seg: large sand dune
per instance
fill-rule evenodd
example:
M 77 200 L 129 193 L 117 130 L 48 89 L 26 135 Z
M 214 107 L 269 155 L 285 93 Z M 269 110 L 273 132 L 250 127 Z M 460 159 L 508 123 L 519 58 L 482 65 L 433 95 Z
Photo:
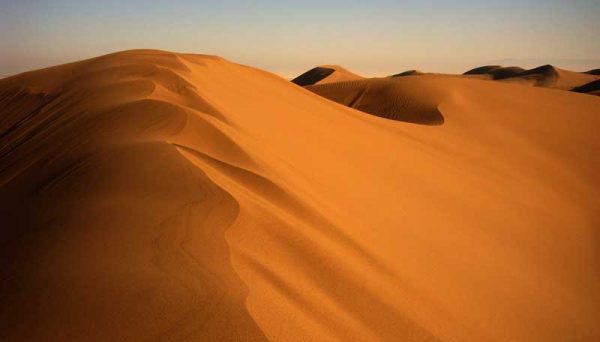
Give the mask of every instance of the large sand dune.
M 566 341 L 592 341 L 600 339 L 600 179 L 599 98 L 578 93 L 465 78 L 430 75 L 396 78 L 397 103 L 403 114 L 417 116 L 435 112 L 444 118 L 443 126 L 417 125 L 368 115 L 323 98 L 274 75 L 209 56 L 141 50 L 120 53 L 0 79 L 0 201 L 1 227 L 0 341 L 182 340 L 199 341 L 273 340 L 278 341 Z M 361 90 L 356 80 L 347 87 Z M 387 86 L 375 89 L 385 95 Z

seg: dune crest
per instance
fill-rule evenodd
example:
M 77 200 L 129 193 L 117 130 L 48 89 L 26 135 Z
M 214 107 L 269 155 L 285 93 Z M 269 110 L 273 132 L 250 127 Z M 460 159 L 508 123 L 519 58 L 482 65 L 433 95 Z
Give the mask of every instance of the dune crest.
M 4 223 L 1 232 L 0 339 L 4 341 L 37 340 L 112 340 L 325 341 L 330 340 L 403 341 L 535 341 L 594 340 L 600 336 L 600 308 L 598 247 L 600 142 L 595 128 L 600 124 L 600 97 L 440 75 L 320 84 L 304 89 L 272 74 L 216 57 L 137 49 L 0 79 L 0 210 Z M 311 92 L 341 95 L 340 88 L 357 96 L 339 98 L 341 103 L 393 111 L 430 124 L 443 115 L 444 125 L 434 127 L 387 120 L 334 103 Z

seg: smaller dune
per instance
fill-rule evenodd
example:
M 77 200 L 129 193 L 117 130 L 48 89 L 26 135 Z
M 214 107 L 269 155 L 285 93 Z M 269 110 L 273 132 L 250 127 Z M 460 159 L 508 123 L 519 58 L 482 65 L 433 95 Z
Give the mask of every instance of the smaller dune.
M 516 66 L 504 67 L 496 65 L 490 65 L 488 66 L 484 66 L 472 69 L 464 73 L 463 75 L 489 75 L 492 79 L 497 80 L 515 77 L 527 70 Z
M 438 109 L 438 103 L 436 96 L 424 96 L 410 83 L 403 82 L 404 78 L 414 78 L 405 76 L 416 76 L 429 75 L 418 70 L 410 70 L 384 78 L 365 78 L 349 71 L 341 66 L 333 65 L 327 65 L 314 68 L 293 79 L 292 82 L 305 88 L 318 95 L 343 105 L 369 114 L 388 119 L 426 125 L 440 125 L 444 123 L 444 117 Z M 416 99 L 408 100 L 416 95 Z
M 300 86 L 304 86 L 337 82 L 355 80 L 363 79 L 363 77 L 352 72 L 338 65 L 325 65 L 316 67 L 306 72 L 292 80 L 292 82 Z
M 499 79 L 499 80 L 508 78 L 517 77 L 521 74 L 526 71 L 526 70 L 520 67 L 515 66 L 511 66 L 509 67 L 503 67 L 493 72 L 494 79 Z
M 596 80 L 588 83 L 581 86 L 576 87 L 571 90 L 575 92 L 590 94 L 593 95 L 600 96 L 600 79 Z
M 472 69 L 464 73 L 464 75 L 473 75 L 490 74 L 494 71 L 503 67 L 499 65 L 485 65 L 487 66 L 483 66 Z
M 399 77 L 410 76 L 421 75 L 425 74 L 424 72 L 417 70 L 408 70 L 403 72 L 389 76 L 390 78 Z
M 516 76 L 530 80 L 534 86 L 538 86 L 558 89 L 569 90 L 586 84 L 596 80 L 597 76 L 561 69 L 548 64 L 540 67 L 528 70 Z
M 585 74 L 596 75 L 600 76 L 600 69 L 594 69 L 584 72 Z
M 436 90 L 423 85 L 423 81 L 420 77 L 413 82 L 407 77 L 391 79 L 387 78 L 376 78 L 316 85 L 305 87 L 309 90 L 321 96 L 338 103 L 373 115 L 388 119 L 426 125 L 440 125 L 444 123 L 444 117 L 438 108 L 440 100 Z
M 533 81 L 535 86 L 549 86 L 553 84 L 556 84 L 559 78 L 559 69 L 551 65 L 544 65 L 539 67 L 523 71 L 513 77 L 528 78 Z
M 528 70 L 515 66 L 507 67 L 503 67 L 495 65 L 489 65 L 471 69 L 462 75 L 486 75 L 494 80 L 500 80 L 510 82 L 520 82 L 539 87 L 544 87 L 565 90 L 570 90 L 574 88 L 582 86 L 599 78 L 594 73 L 598 70 L 591 70 L 585 73 L 582 73 L 561 69 L 551 65 L 544 65 Z
M 388 119 L 426 125 L 440 125 L 444 123 L 444 117 L 439 109 L 439 102 L 428 87 L 415 91 L 433 77 L 445 84 L 449 79 L 464 78 L 498 81 L 538 87 L 542 87 L 597 95 L 600 76 L 594 75 L 594 70 L 584 73 L 564 70 L 548 64 L 527 70 L 517 66 L 486 65 L 472 69 L 461 75 L 426 73 L 415 69 L 409 70 L 383 78 L 365 78 L 336 65 L 327 65 L 314 68 L 295 78 L 292 82 L 332 101 L 366 113 Z

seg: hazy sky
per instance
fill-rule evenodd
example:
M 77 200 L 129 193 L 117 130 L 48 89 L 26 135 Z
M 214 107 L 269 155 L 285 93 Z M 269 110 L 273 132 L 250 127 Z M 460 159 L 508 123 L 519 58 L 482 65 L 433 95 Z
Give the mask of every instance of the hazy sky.
M 461 72 L 473 67 L 489 63 L 518 64 L 527 67 L 548 63 L 580 70 L 600 67 L 600 0 L 570 0 L 390 1 L 386 0 L 350 1 L 303 0 L 290 2 L 273 0 L 258 1 L 126 0 L 115 1 L 57 0 L 0 0 L 0 76 L 127 49 L 150 48 L 221 55 L 230 60 L 291 76 L 319 64 L 340 64 L 352 70 L 369 75 L 384 75 L 411 69 L 442 72 Z

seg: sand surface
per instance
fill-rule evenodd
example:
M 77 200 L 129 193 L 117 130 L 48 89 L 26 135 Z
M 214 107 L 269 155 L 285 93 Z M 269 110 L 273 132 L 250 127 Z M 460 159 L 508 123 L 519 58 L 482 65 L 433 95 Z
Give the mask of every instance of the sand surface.
M 135 50 L 0 79 L 0 273 L 0 340 L 5 341 L 262 341 L 597 341 L 600 337 L 600 137 L 600 97 L 573 92 L 441 75 L 397 77 L 394 85 L 368 85 L 383 95 L 380 105 L 405 116 L 383 119 L 336 103 L 270 73 L 209 56 Z M 410 118 L 431 118 L 444 118 L 436 125 L 398 121 Z M 363 81 L 345 82 L 352 91 L 364 89 Z

